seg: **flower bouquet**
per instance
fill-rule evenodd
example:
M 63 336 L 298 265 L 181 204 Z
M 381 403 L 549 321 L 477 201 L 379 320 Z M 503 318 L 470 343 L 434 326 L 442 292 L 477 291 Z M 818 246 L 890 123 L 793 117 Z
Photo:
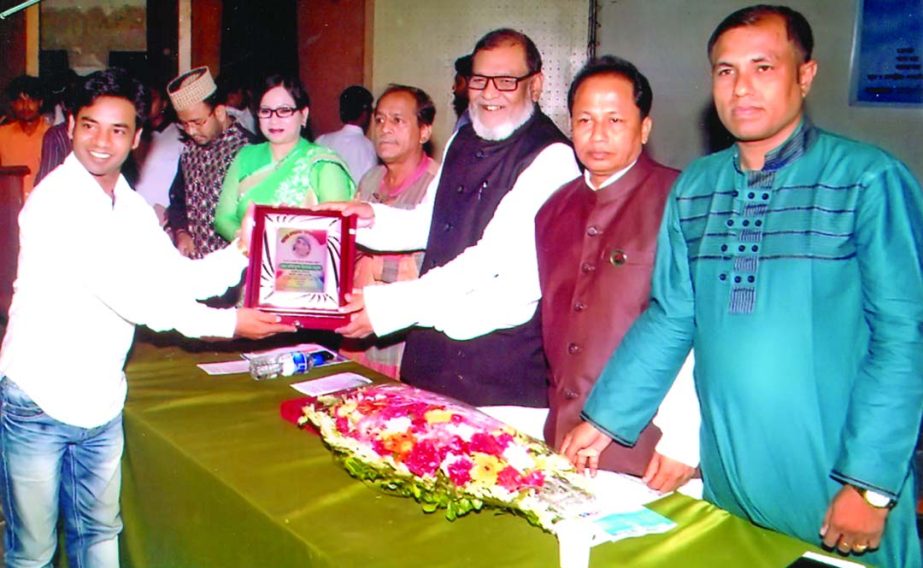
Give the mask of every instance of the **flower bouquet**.
M 350 474 L 390 493 L 415 498 L 427 513 L 443 508 L 449 521 L 487 505 L 521 514 L 533 524 L 551 531 L 554 524 L 565 517 L 575 516 L 594 503 L 586 482 L 565 458 L 554 453 L 546 445 L 471 407 L 449 398 L 401 384 L 386 384 L 356 390 L 337 396 L 323 396 L 304 408 L 299 425 L 314 424 L 327 444 Z

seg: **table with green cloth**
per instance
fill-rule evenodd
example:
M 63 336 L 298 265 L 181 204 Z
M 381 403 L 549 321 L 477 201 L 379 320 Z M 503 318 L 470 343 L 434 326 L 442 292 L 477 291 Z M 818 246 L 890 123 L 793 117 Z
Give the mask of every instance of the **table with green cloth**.
M 166 344 L 137 343 L 127 366 L 129 392 L 124 417 L 126 443 L 123 464 L 121 556 L 125 567 L 183 567 L 428 566 L 558 566 L 557 539 L 514 515 L 486 510 L 448 522 L 441 512 L 426 514 L 414 500 L 387 495 L 350 477 L 316 436 L 280 419 L 280 402 L 300 396 L 289 384 L 344 370 L 376 377 L 375 373 L 350 362 L 314 371 L 310 374 L 259 382 L 244 374 L 209 376 L 195 364 L 236 359 L 238 353 Z M 784 567 L 807 550 L 818 550 L 805 543 L 758 527 L 704 502 L 675 493 L 650 506 L 679 525 L 667 533 L 599 545 L 591 550 L 591 566 L 670 567 Z

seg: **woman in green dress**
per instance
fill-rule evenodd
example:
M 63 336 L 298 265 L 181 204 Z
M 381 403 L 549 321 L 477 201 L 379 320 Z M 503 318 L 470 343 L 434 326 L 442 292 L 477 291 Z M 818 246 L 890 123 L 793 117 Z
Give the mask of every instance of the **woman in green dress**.
M 306 207 L 325 201 L 349 201 L 355 193 L 355 185 L 344 162 L 330 149 L 308 142 L 301 134 L 309 115 L 309 98 L 300 81 L 296 77 L 273 75 L 265 80 L 257 115 L 261 132 L 268 142 L 246 146 L 239 152 L 227 172 L 215 214 L 215 224 L 218 234 L 231 241 L 239 229 L 249 203 L 284 206 Z

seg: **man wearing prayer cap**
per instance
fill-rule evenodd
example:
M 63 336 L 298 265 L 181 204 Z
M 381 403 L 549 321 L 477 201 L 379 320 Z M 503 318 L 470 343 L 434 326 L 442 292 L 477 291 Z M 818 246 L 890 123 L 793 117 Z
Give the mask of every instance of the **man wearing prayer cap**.
M 180 158 L 180 167 L 170 193 L 171 204 L 168 213 L 168 224 L 173 233 L 176 246 L 185 256 L 199 258 L 224 246 L 227 242 L 214 230 L 214 213 L 225 175 L 234 157 L 242 146 L 252 141 L 252 135 L 237 123 L 226 110 L 224 93 L 219 91 L 209 69 L 203 66 L 187 72 L 172 80 L 166 88 L 178 118 L 178 124 L 186 136 L 185 147 Z

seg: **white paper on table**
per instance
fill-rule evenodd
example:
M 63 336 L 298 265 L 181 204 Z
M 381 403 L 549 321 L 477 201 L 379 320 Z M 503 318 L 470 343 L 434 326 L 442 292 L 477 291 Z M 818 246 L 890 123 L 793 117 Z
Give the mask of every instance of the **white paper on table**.
M 840 558 L 824 555 L 809 551 L 804 553 L 802 557 L 810 559 L 828 565 L 840 568 L 862 568 L 865 565 L 850 561 Z
M 349 389 L 364 385 L 371 384 L 371 380 L 361 375 L 350 372 L 344 372 L 317 379 L 303 381 L 289 385 L 296 390 L 309 396 L 318 396 Z
M 665 496 L 666 494 L 650 489 L 641 479 L 630 475 L 603 470 L 598 470 L 596 476 L 589 478 L 591 490 L 600 505 L 600 509 L 608 514 L 620 512 L 628 512 L 635 511 L 644 506 Z
M 208 363 L 201 363 L 196 365 L 209 375 L 223 375 L 230 374 L 249 373 L 249 362 L 245 360 L 235 360 L 231 361 Z
M 544 426 L 549 410 L 548 408 L 537 408 L 518 406 L 486 406 L 477 408 L 482 412 L 513 427 L 523 433 L 542 441 L 544 437 Z

